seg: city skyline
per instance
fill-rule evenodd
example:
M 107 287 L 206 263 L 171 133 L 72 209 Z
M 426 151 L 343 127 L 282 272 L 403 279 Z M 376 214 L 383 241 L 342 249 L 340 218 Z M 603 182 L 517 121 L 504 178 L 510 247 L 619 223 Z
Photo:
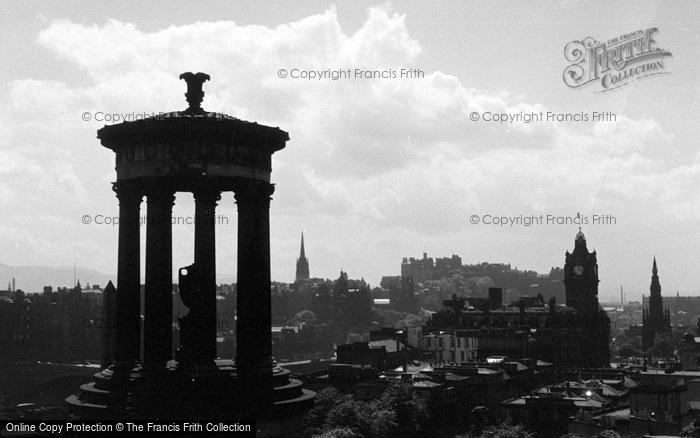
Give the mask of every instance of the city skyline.
M 16 277 L 12 276 L 8 283 L 8 290 L 22 290 L 27 293 L 41 293 L 43 286 L 64 287 L 74 287 L 81 282 L 79 272 L 87 273 L 83 278 L 83 283 L 87 285 L 92 284 L 96 286 L 102 286 L 115 279 L 117 274 L 108 274 L 90 269 L 75 266 L 71 267 L 65 266 L 52 268 L 37 266 L 23 266 L 13 267 L 0 264 L 3 269 L 11 268 L 18 269 L 35 268 L 41 270 L 45 268 L 54 271 L 54 277 L 59 274 L 60 278 L 68 275 L 65 271 L 62 275 L 55 272 L 72 270 L 72 282 L 63 284 L 53 281 L 40 283 L 30 280 L 35 285 L 28 289 L 14 286 Z M 618 297 L 609 297 L 601 296 L 601 300 L 607 303 L 615 303 L 621 301 L 625 303 L 635 302 L 642 303 L 644 298 L 649 296 L 649 290 L 643 291 L 638 295 L 633 290 L 631 294 L 624 290 L 624 284 L 621 284 Z M 297 258 L 297 277 L 294 282 L 281 279 L 272 279 L 273 282 L 292 284 L 300 279 L 317 278 L 329 280 L 336 278 L 333 274 L 329 275 L 309 276 L 309 264 L 305 254 L 303 235 L 302 231 L 300 254 L 303 258 L 307 275 L 299 277 L 299 265 L 301 258 Z M 217 274 L 217 285 L 237 282 L 234 274 Z M 448 259 L 451 256 L 436 256 L 424 252 L 417 257 L 410 256 L 403 258 L 417 261 L 426 256 L 429 260 Z M 656 284 L 659 288 L 658 269 L 655 256 L 654 256 L 651 269 L 652 275 L 652 283 L 656 277 Z M 475 264 L 465 263 L 461 266 L 474 266 L 482 263 L 497 264 L 510 264 L 506 262 L 483 261 Z M 676 293 L 668 293 L 662 294 L 662 298 L 670 298 L 681 295 L 677 290 Z M 519 268 L 511 265 L 511 269 L 526 272 L 534 270 Z M 551 267 L 563 273 L 563 265 Z M 534 271 L 540 276 L 547 276 L 550 272 L 542 272 Z M 394 277 L 396 273 L 390 273 L 382 276 Z M 177 285 L 177 278 L 173 277 L 173 283 Z M 142 273 L 140 281 L 144 282 L 145 278 Z M 377 288 L 379 281 L 372 286 Z M 681 296 L 700 296 L 691 294 Z M 458 256 L 460 254 L 452 254 L 451 257 Z M 342 267 L 339 272 L 344 272 Z M 494 284 L 498 287 L 503 285 Z M 562 283 L 562 290 L 565 288 Z M 93 280 L 89 281 L 91 276 Z
M 181 85 L 173 71 L 207 71 L 214 80 L 205 86 L 204 108 L 275 126 L 290 132 L 289 148 L 274 158 L 273 182 L 280 184 L 271 211 L 272 279 L 293 280 L 300 228 L 304 228 L 311 276 L 335 278 L 340 268 L 377 286 L 382 275 L 397 275 L 402 257 L 419 257 L 425 247 L 434 258 L 459 254 L 465 263 L 500 262 L 541 273 L 563 265 L 564 252 L 571 249 L 578 224 L 487 225 L 483 217 L 615 217 L 615 224 L 583 224 L 591 248 L 599 252 L 601 300 L 614 301 L 622 284 L 628 296 L 647 294 L 652 256 L 658 257 L 663 296 L 700 294 L 692 255 L 698 247 L 700 159 L 693 144 L 698 137 L 698 88 L 695 79 L 699 54 L 692 28 L 699 15 L 690 2 L 612 5 L 610 19 L 599 19 L 603 2 L 524 5 L 516 3 L 430 8 L 417 1 L 388 6 L 373 1 L 351 6 L 321 1 L 293 7 L 270 3 L 204 4 L 196 12 L 156 2 L 136 8 L 106 3 L 89 11 L 70 1 L 60 7 L 33 3 L 8 6 L 2 18 L 2 55 L 13 61 L 2 63 L 0 130 L 3 136 L 0 201 L 5 217 L 0 228 L 0 262 L 14 266 L 80 266 L 112 274 L 116 265 L 117 228 L 109 224 L 82 223 L 83 216 L 117 216 L 117 202 L 108 185 L 113 179 L 113 163 L 94 136 L 109 114 L 134 115 L 183 109 Z M 670 73 L 638 81 L 623 89 L 603 93 L 566 87 L 562 79 L 565 44 L 589 36 L 602 40 L 654 27 L 656 45 L 673 53 L 664 60 Z M 236 241 L 225 238 L 235 233 L 236 208 L 232 195 L 221 199 L 217 212 L 232 220 L 217 228 L 217 271 L 221 277 L 236 271 Z M 471 112 L 521 114 L 615 114 L 614 121 L 502 123 L 469 120 Z M 398 78 L 300 79 L 280 77 L 280 70 L 325 71 L 395 72 Z M 174 267 L 191 264 L 193 225 L 174 226 Z M 193 216 L 192 198 L 178 193 L 175 216 Z M 419 69 L 424 77 L 400 78 L 403 69 Z M 473 214 L 483 223 L 469 223 Z

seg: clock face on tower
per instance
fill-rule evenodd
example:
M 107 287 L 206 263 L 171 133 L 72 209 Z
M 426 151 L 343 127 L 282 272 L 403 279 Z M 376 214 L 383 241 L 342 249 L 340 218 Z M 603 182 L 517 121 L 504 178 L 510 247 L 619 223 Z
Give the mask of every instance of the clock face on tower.
M 573 271 L 576 276 L 580 276 L 584 273 L 584 269 L 583 266 L 579 265 L 575 265 L 577 266 L 574 266 Z

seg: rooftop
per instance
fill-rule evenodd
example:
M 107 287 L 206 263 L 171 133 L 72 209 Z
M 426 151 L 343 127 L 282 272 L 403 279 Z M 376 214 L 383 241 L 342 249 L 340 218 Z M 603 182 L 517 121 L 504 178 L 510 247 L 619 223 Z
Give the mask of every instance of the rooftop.
M 387 353 L 397 352 L 397 341 L 393 340 L 385 339 L 387 340 L 382 340 L 370 341 L 368 344 L 370 348 L 378 348 L 385 347 Z M 398 342 L 402 350 L 406 348 L 404 344 L 400 342 Z

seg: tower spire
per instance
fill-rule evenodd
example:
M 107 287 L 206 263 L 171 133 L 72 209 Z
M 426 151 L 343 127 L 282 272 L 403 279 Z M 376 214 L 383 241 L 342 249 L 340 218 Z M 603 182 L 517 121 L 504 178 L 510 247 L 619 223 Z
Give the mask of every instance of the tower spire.
M 660 295 L 661 288 L 660 285 L 658 272 L 658 268 L 656 260 L 654 255 L 652 269 L 651 285 L 650 290 L 652 294 L 656 293 Z
M 642 345 L 644 349 L 649 349 L 653 344 L 655 334 L 671 334 L 670 321 L 670 314 L 664 308 L 660 282 L 658 272 L 658 266 L 654 255 L 653 259 L 650 289 L 650 295 L 648 301 L 648 305 L 646 309 L 646 318 L 644 322 Z
M 300 254 L 297 260 L 296 265 L 296 272 L 295 281 L 306 280 L 310 278 L 308 258 L 307 260 L 305 253 L 304 234 L 302 229 L 301 235 L 301 239 Z
M 583 234 L 582 230 L 580 226 L 575 238 L 575 242 L 574 253 L 577 254 L 587 254 L 588 252 L 586 240 L 584 233 Z

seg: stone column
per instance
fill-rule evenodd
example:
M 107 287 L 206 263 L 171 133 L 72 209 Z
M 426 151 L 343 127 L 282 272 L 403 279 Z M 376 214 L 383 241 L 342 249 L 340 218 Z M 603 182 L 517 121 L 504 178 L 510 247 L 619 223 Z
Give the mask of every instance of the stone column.
M 195 207 L 195 232 L 194 253 L 195 266 L 198 272 L 200 297 L 201 321 L 196 321 L 203 335 L 198 351 L 199 355 L 197 362 L 200 366 L 213 367 L 216 356 L 216 331 L 217 327 L 216 306 L 216 268 L 215 245 L 215 209 L 220 196 L 219 192 L 213 189 L 204 187 L 194 191 Z
M 149 370 L 165 368 L 166 364 L 172 357 L 172 228 L 171 224 L 174 195 L 171 189 L 163 186 L 147 189 L 147 211 L 146 264 L 144 324 L 144 368 Z
M 140 205 L 142 198 L 141 188 L 131 182 L 117 182 L 112 185 L 119 202 L 118 270 L 117 275 L 116 318 L 116 343 L 115 360 L 117 371 L 128 371 L 138 362 L 140 354 L 140 211 Z
M 237 279 L 237 346 L 236 365 L 244 396 L 252 400 L 255 409 L 260 412 L 270 407 L 272 403 L 271 309 L 269 218 L 270 197 L 274 190 L 273 184 L 258 182 L 250 182 L 237 189 L 235 195 L 238 208 L 238 256 Z

